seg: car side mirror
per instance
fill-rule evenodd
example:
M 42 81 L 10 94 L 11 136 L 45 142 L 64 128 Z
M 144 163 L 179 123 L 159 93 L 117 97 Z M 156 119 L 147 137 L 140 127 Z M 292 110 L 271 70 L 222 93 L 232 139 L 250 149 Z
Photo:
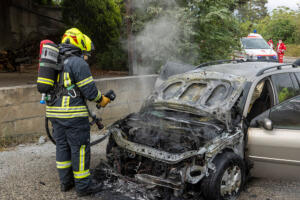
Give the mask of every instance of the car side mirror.
M 260 126 L 267 130 L 273 130 L 273 124 L 272 120 L 271 120 L 268 118 L 264 118 L 263 120 L 259 120 L 258 123 Z

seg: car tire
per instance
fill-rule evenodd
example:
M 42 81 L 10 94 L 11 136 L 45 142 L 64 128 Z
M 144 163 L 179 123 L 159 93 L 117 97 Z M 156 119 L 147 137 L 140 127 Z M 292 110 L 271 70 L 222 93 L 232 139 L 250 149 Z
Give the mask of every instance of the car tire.
M 241 157 L 236 154 L 232 152 L 227 152 L 217 155 L 213 162 L 216 167 L 216 172 L 210 171 L 208 177 L 204 178 L 201 184 L 201 189 L 206 200 L 219 200 L 236 199 L 239 195 L 243 187 L 245 179 L 245 164 Z
M 117 146 L 117 145 L 114 140 L 112 135 L 110 135 L 108 139 L 108 142 L 106 148 L 106 156 L 108 163 L 112 165 L 113 161 L 113 157 L 112 159 L 111 155 L 113 147 Z

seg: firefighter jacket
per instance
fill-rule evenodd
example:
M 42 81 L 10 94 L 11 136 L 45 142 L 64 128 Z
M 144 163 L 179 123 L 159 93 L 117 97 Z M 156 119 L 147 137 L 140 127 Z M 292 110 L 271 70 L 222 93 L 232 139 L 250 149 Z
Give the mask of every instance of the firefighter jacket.
M 278 54 L 284 54 L 284 53 L 286 49 L 286 47 L 284 43 L 282 42 L 283 43 L 278 44 L 280 43 L 277 43 L 277 47 L 276 50 Z
M 61 86 L 67 89 L 65 94 L 58 96 L 53 105 L 46 106 L 46 117 L 51 118 L 65 119 L 69 119 L 83 117 L 88 117 L 88 112 L 85 100 L 93 101 L 97 102 L 101 101 L 102 97 L 101 92 L 97 89 L 90 71 L 89 66 L 85 60 L 81 56 L 81 51 L 77 48 L 71 45 L 66 44 L 62 44 L 60 50 L 60 54 L 65 55 L 72 55 L 65 58 L 63 62 L 64 64 L 63 71 L 58 74 L 57 81 Z

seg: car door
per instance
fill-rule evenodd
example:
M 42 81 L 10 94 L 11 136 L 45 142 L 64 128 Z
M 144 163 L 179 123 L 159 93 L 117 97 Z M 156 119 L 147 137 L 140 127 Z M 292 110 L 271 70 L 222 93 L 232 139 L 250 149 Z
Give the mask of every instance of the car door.
M 250 127 L 248 130 L 248 148 L 247 155 L 254 165 L 252 172 L 254 176 L 263 177 L 299 179 L 300 169 L 300 98 L 299 85 L 295 74 L 291 73 L 282 73 L 273 75 L 271 77 L 275 95 L 276 105 L 251 120 Z M 267 118 L 270 119 L 273 125 L 273 130 L 268 130 L 262 127 L 263 125 L 263 120 Z

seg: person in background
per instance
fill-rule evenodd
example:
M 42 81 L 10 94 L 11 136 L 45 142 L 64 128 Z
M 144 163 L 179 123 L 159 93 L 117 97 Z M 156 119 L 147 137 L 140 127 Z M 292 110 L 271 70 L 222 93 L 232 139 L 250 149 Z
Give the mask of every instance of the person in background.
M 278 55 L 278 59 L 279 63 L 283 63 L 283 59 L 285 51 L 286 51 L 286 47 L 284 43 L 283 43 L 281 39 L 279 39 L 279 42 L 278 40 L 276 51 Z
M 267 42 L 269 46 L 273 49 L 274 49 L 274 44 L 271 38 L 270 38 L 268 42 Z

